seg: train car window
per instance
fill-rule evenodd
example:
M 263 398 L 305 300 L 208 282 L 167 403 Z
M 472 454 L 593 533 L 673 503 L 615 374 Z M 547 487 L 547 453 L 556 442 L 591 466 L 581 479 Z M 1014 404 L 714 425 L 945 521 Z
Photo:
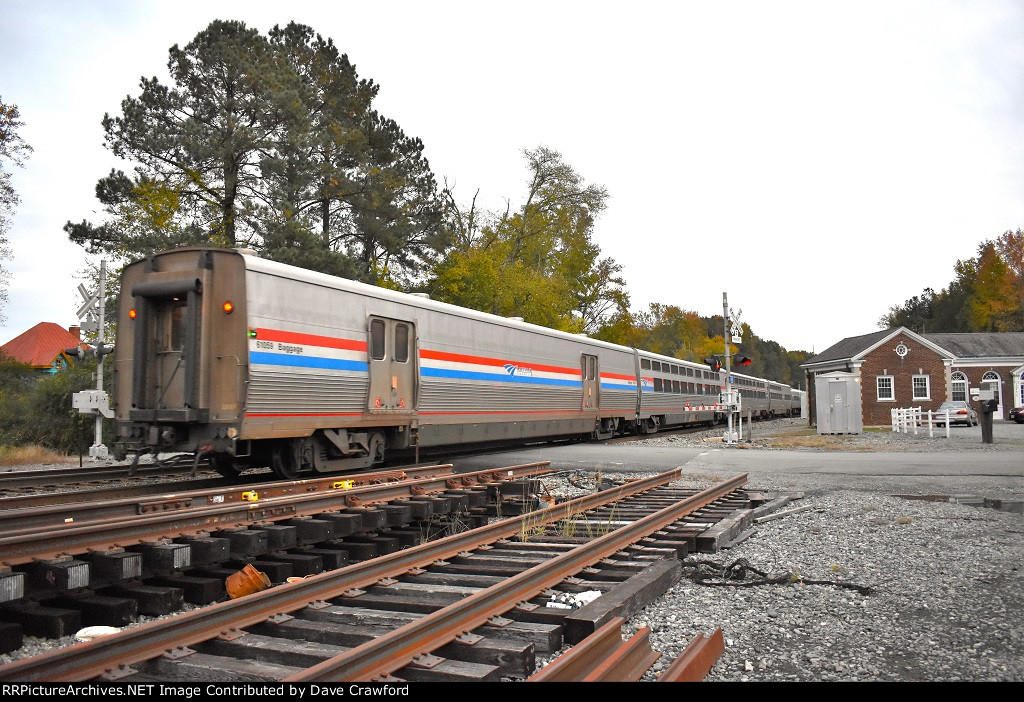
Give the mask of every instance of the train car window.
M 376 319 L 371 321 L 370 330 L 370 348 L 372 360 L 381 360 L 385 358 L 385 321 Z
M 654 392 L 663 392 L 663 386 L 662 379 L 655 377 L 654 380 Z
M 187 308 L 185 302 L 182 301 L 171 309 L 170 320 L 170 327 L 168 341 L 168 350 L 173 351 L 179 351 L 183 350 L 185 333 L 184 320 Z
M 671 373 L 675 375 L 679 375 L 679 370 L 678 366 L 672 364 L 671 369 Z
M 661 371 L 662 370 L 660 362 L 654 361 L 653 363 L 652 361 L 653 370 L 657 371 Z
M 407 362 L 409 357 L 409 327 L 405 324 L 398 324 L 395 326 L 394 339 L 394 361 L 402 363 Z
M 676 380 L 672 380 L 673 386 L 673 392 L 676 394 L 680 394 L 681 392 L 680 386 L 680 382 Z
M 651 364 L 649 360 L 647 359 L 641 359 L 641 368 L 643 369 L 650 370 L 651 368 Z
M 693 377 L 694 373 L 692 368 L 686 368 L 686 375 L 689 377 Z
M 587 380 L 596 380 L 596 367 L 597 361 L 596 357 L 588 357 L 587 362 Z

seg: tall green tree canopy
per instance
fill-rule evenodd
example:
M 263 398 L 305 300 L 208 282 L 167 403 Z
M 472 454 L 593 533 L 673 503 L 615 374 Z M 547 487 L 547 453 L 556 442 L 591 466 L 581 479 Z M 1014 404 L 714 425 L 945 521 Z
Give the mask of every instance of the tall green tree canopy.
M 507 208 L 503 214 L 478 212 L 474 203 L 467 212 L 459 208 L 449 190 L 446 224 L 453 247 L 436 267 L 428 288 L 436 299 L 500 315 L 522 317 L 527 321 L 559 329 L 578 332 L 593 332 L 612 312 L 629 307 L 620 265 L 610 258 L 602 258 L 592 236 L 595 219 L 606 206 L 608 194 L 603 186 L 588 183 L 554 150 L 542 147 L 524 152 L 529 174 L 524 201 L 518 209 Z
M 1024 331 L 1024 230 L 1007 230 L 995 240 L 985 241 L 979 245 L 977 257 L 957 261 L 954 267 L 955 277 L 948 286 L 937 292 L 927 287 L 920 296 L 914 296 L 901 305 L 895 305 L 878 321 L 881 328 L 904 326 L 919 332 L 989 332 Z
M 23 125 L 17 105 L 6 105 L 0 95 L 0 263 L 11 256 L 8 244 L 7 233 L 14 207 L 19 202 L 19 198 L 11 182 L 11 174 L 7 169 L 7 162 L 16 166 L 23 166 L 25 160 L 32 149 L 17 132 Z M 0 321 L 4 321 L 3 308 L 7 302 L 7 282 L 9 278 L 9 271 L 0 264 Z
M 331 42 L 304 25 L 276 26 L 265 36 L 241 22 L 217 20 L 184 47 L 172 46 L 168 66 L 172 84 L 164 85 L 156 78 L 142 78 L 140 95 L 123 99 L 120 114 L 103 116 L 106 144 L 114 154 L 135 164 L 131 175 L 115 170 L 97 183 L 97 197 L 106 207 L 108 219 L 97 226 L 85 221 L 64 226 L 70 237 L 90 250 L 130 258 L 181 245 L 250 246 L 270 258 L 371 282 L 402 281 L 416 277 L 419 267 L 443 246 L 438 191 L 420 140 L 407 136 L 395 122 L 372 109 L 378 86 L 358 77 L 354 65 Z

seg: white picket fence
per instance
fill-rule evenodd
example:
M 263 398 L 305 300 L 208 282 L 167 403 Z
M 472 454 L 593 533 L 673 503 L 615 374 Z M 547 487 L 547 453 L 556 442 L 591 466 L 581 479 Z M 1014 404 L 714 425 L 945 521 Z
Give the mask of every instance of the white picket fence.
M 933 438 L 935 425 L 940 423 L 944 425 L 946 438 L 950 438 L 950 413 L 948 409 L 941 412 L 929 410 L 925 411 L 920 407 L 903 408 L 891 409 L 892 425 L 892 431 L 902 433 L 909 433 L 918 434 L 918 429 L 927 426 L 929 438 Z

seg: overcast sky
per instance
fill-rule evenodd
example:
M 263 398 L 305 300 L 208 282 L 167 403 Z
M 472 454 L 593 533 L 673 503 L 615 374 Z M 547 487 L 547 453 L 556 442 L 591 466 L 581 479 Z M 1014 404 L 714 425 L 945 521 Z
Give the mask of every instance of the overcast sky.
M 758 335 L 791 349 L 822 350 L 844 337 L 870 333 L 890 306 L 952 279 L 955 260 L 975 256 L 978 243 L 1024 225 L 1024 4 L 1020 0 L 837 2 L 440 2 L 159 2 L 0 0 L 0 98 L 21 110 L 23 138 L 35 148 L 25 169 L 12 169 L 21 200 L 9 233 L 14 258 L 3 263 L 13 273 L 0 344 L 42 320 L 74 325 L 85 255 L 61 231 L 65 221 L 102 220 L 93 187 L 113 167 L 130 168 L 103 148 L 102 115 L 117 112 L 125 95 L 138 96 L 140 76 L 166 77 L 167 51 L 174 44 L 185 45 L 213 19 L 238 19 L 263 32 L 292 20 L 308 24 L 347 53 L 361 75 L 381 85 L 376 108 L 423 141 L 433 172 L 467 203 L 479 188 L 481 204 L 494 209 L 522 204 L 527 176 L 521 150 L 543 145 L 556 150 L 588 181 L 606 185 L 611 198 L 593 233 L 603 252 L 621 262 L 635 310 L 657 301 L 708 315 L 721 313 L 722 292 Z

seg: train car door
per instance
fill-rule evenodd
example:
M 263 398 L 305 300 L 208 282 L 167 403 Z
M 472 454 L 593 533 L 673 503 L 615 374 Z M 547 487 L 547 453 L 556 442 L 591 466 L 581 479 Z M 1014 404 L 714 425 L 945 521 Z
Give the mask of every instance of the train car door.
M 149 416 L 138 412 L 158 412 L 160 417 L 169 421 L 190 421 L 197 418 L 200 411 L 199 381 L 200 369 L 201 287 L 194 278 L 183 282 L 137 283 L 132 290 L 139 328 L 133 333 L 134 359 L 132 403 L 134 415 L 141 419 Z
M 416 363 L 417 355 L 415 327 L 413 322 L 370 316 L 368 329 L 369 381 L 368 409 L 370 413 L 398 414 L 413 413 L 417 405 L 417 380 Z
M 581 354 L 581 371 L 583 390 L 582 409 L 597 409 L 599 406 L 599 382 L 598 359 L 595 355 Z

